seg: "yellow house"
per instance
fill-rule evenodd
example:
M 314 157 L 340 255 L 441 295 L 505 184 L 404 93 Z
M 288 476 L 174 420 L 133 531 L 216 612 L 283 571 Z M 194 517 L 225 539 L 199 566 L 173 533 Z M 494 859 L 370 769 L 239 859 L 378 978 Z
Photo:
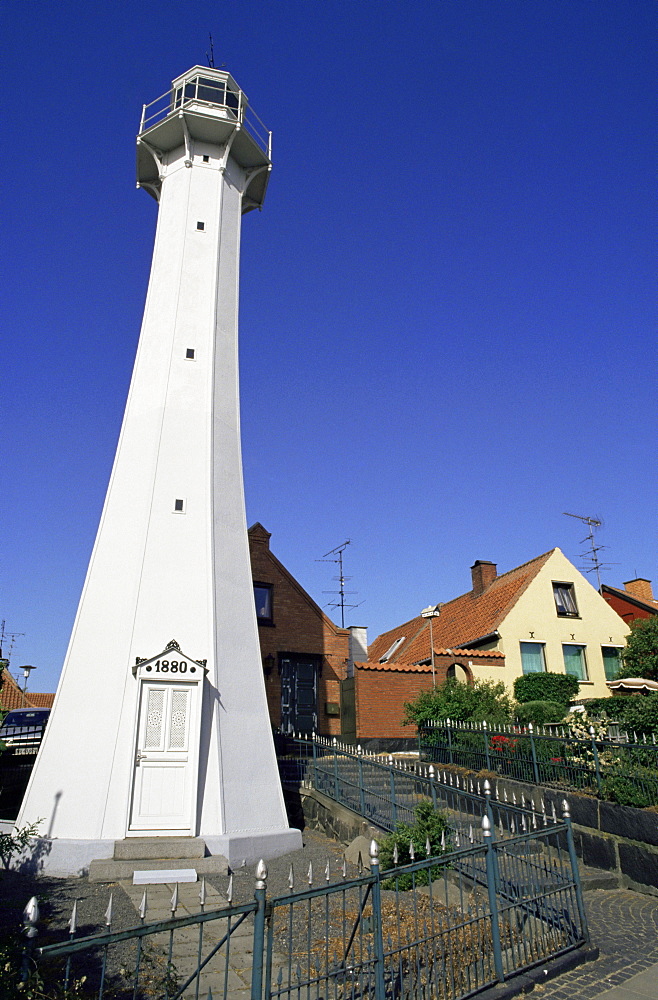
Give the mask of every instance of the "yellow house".
M 455 676 L 470 680 L 481 678 L 503 681 L 512 692 L 514 679 L 524 674 L 541 671 L 574 674 L 580 681 L 579 698 L 604 697 L 611 693 L 607 683 L 616 673 L 629 627 L 557 547 L 550 551 L 500 576 L 494 563 L 477 560 L 472 568 L 472 590 L 437 607 L 438 614 L 430 618 L 420 616 L 378 637 L 368 648 L 368 663 L 430 664 L 432 660 L 431 637 L 435 662 L 441 662 L 441 676 Z M 479 655 L 493 650 L 504 656 L 490 657 Z

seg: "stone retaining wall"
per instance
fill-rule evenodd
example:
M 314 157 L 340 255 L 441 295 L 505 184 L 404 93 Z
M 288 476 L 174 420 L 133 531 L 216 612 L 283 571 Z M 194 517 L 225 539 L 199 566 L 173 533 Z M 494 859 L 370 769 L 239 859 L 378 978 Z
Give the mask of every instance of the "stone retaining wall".
M 549 812 L 554 804 L 558 817 L 562 815 L 564 798 L 568 801 L 572 819 L 576 851 L 586 865 L 616 873 L 621 887 L 658 896 L 658 811 L 619 805 L 579 793 L 520 782 L 495 774 L 480 772 L 478 778 L 488 777 L 495 787 L 498 798 L 503 798 L 505 790 L 510 801 L 514 793 L 519 804 L 538 806 L 542 796 Z M 451 768 L 441 764 L 441 769 L 475 778 L 475 773 L 461 768 Z
M 549 813 L 554 805 L 557 815 L 561 818 L 563 799 L 567 799 L 570 807 L 576 851 L 585 865 L 615 873 L 620 887 L 658 896 L 658 811 L 622 806 L 577 793 L 523 783 L 494 774 L 480 772 L 478 778 L 488 777 L 495 784 L 498 797 L 502 799 L 506 790 L 509 802 L 514 794 L 519 804 L 537 807 L 542 796 Z M 358 836 L 380 839 L 384 832 L 315 789 L 288 789 L 285 793 L 290 822 L 294 827 L 320 830 L 341 843 L 348 844 Z M 475 773 L 461 768 L 441 767 L 445 770 L 475 778 Z

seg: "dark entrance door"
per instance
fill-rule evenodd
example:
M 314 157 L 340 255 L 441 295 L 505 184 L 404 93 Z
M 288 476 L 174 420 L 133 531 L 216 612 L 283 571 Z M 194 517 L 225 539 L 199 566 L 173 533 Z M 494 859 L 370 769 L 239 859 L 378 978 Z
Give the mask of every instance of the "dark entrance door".
M 281 682 L 281 728 L 284 733 L 301 732 L 309 733 L 317 730 L 317 680 L 319 669 L 319 657 L 301 654 L 280 654 Z

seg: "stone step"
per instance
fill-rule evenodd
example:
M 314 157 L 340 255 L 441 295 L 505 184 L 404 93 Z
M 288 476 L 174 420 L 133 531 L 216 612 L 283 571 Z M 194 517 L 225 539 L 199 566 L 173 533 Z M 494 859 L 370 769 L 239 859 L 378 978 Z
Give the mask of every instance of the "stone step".
M 219 855 L 195 859 L 193 865 L 189 865 L 189 859 L 171 859 L 173 858 L 119 860 L 115 859 L 107 859 L 95 860 L 90 863 L 88 877 L 90 882 L 112 882 L 128 879 L 132 880 L 135 871 L 188 870 L 192 867 L 196 870 L 198 876 L 217 874 L 225 875 L 228 870 L 228 864 L 226 859 Z
M 128 860 L 189 859 L 203 858 L 207 852 L 205 842 L 202 838 L 186 837 L 138 837 L 114 841 L 114 860 Z

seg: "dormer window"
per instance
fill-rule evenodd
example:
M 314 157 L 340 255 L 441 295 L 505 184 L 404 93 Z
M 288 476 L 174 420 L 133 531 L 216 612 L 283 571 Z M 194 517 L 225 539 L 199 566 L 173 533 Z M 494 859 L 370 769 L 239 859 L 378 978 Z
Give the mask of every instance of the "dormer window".
M 379 660 L 380 663 L 388 662 L 402 645 L 405 641 L 405 635 L 395 640 L 383 656 Z
M 578 617 L 579 615 L 575 597 L 574 587 L 572 583 L 553 582 L 553 591 L 557 614 L 562 617 Z

